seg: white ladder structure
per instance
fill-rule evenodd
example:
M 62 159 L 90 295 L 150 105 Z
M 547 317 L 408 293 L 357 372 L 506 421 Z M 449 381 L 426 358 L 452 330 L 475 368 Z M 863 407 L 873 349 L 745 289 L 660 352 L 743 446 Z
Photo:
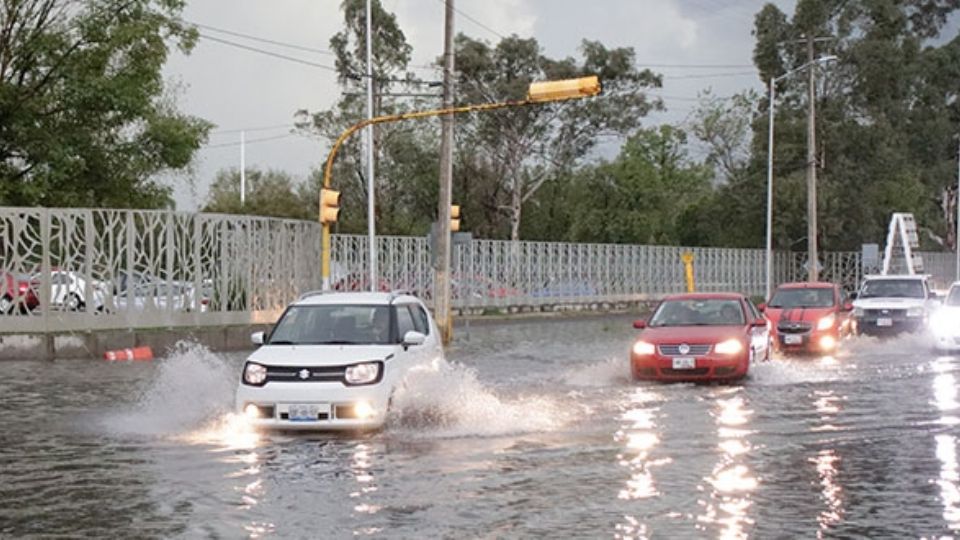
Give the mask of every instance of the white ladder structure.
M 923 272 L 923 261 L 921 255 L 913 252 L 919 248 L 919 239 L 917 231 L 917 226 L 912 213 L 893 213 L 890 223 L 884 255 L 882 271 L 882 275 L 895 274 L 919 274 Z

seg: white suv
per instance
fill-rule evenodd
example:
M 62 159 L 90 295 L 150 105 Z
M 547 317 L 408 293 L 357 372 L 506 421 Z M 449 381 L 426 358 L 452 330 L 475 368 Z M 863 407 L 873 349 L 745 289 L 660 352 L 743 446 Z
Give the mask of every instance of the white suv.
M 286 429 L 377 429 L 384 424 L 393 391 L 413 367 L 442 360 L 443 352 L 436 325 L 425 306 L 416 297 L 403 293 L 352 293 L 319 292 L 306 294 L 289 306 L 268 335 L 258 332 L 251 336 L 254 343 L 263 345 L 247 358 L 236 395 L 236 407 L 258 426 Z

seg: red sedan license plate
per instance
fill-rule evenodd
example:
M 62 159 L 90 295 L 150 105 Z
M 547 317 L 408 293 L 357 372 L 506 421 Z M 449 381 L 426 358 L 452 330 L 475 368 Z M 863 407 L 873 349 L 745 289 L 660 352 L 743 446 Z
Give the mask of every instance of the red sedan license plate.
M 792 344 L 802 344 L 802 336 L 798 335 L 784 335 L 784 343 L 789 345 Z
M 691 357 L 678 357 L 672 359 L 672 365 L 673 369 L 694 369 L 696 365 L 695 358 Z

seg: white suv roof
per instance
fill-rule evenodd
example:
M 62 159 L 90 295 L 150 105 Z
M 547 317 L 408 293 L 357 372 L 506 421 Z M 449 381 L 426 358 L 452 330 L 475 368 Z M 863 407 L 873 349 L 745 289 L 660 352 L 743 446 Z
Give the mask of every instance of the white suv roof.
M 404 292 L 346 292 L 324 291 L 311 291 L 303 294 L 292 304 L 297 305 L 330 305 L 334 304 L 381 305 L 389 305 L 399 299 L 410 301 L 418 299 L 408 293 Z

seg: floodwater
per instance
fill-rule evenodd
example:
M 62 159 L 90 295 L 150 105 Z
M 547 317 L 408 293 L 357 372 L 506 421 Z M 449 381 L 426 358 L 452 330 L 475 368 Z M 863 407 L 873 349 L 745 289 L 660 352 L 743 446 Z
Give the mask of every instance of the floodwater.
M 467 340 L 462 328 L 448 365 L 415 381 L 395 400 L 396 407 L 384 432 L 355 436 L 254 433 L 228 412 L 244 355 L 219 355 L 189 344 L 152 363 L 14 361 L 1 363 L 0 537 L 65 536 L 152 538 L 439 538 L 566 537 L 609 538 L 937 538 L 960 535 L 960 467 L 958 463 L 960 358 L 932 355 L 922 336 L 880 342 L 865 338 L 848 342 L 836 358 L 781 359 L 753 366 L 750 378 L 735 386 L 635 383 L 628 378 L 627 354 L 634 331 L 624 316 L 474 324 Z

